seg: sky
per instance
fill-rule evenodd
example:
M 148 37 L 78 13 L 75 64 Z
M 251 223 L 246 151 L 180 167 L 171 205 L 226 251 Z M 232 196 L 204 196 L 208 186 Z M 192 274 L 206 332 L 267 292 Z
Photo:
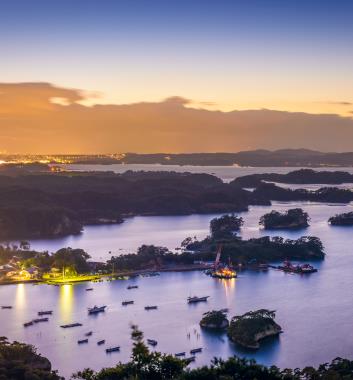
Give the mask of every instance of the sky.
M 179 108 L 193 108 L 217 112 L 224 112 L 265 109 L 319 115 L 327 114 L 329 119 L 334 114 L 349 124 L 353 113 L 353 2 L 340 0 L 331 1 L 301 0 L 276 1 L 268 0 L 187 0 L 13 0 L 0 2 L 0 84 L 3 84 L 0 101 L 0 120 L 0 150 L 12 151 L 28 149 L 28 141 L 35 125 L 42 135 L 50 132 L 47 114 L 40 115 L 41 107 L 66 114 L 67 137 L 82 117 L 75 113 L 75 119 L 69 118 L 67 106 L 81 106 L 87 108 L 96 105 L 117 105 L 146 103 L 163 105 L 169 97 L 179 97 L 188 101 L 179 102 Z M 31 115 L 36 114 L 36 121 L 20 112 L 24 101 L 28 109 L 28 84 L 32 84 Z M 194 150 L 201 151 L 204 147 L 196 143 L 191 146 L 165 146 L 176 151 Z M 141 149 L 139 145 L 127 143 L 115 147 L 119 150 Z M 120 116 L 115 114 L 111 128 L 122 128 Z M 67 100 L 59 95 L 66 91 L 67 95 L 72 90 L 79 98 Z M 258 146 L 250 143 L 241 145 L 235 141 L 234 150 Z M 107 151 L 109 147 L 102 142 L 97 151 Z M 77 147 L 77 151 L 92 149 L 89 145 Z M 333 141 L 332 149 L 339 149 L 340 141 Z M 43 99 L 43 93 L 49 89 L 51 97 Z M 65 150 L 64 146 L 54 146 L 49 149 Z M 57 104 L 53 109 L 49 103 L 54 100 Z M 273 147 L 266 140 L 263 145 Z M 6 94 L 10 87 L 13 95 Z M 337 137 L 346 136 L 338 131 Z M 223 149 L 218 144 L 213 149 Z M 45 83 L 51 84 L 44 91 Z M 219 125 L 214 125 L 215 133 Z

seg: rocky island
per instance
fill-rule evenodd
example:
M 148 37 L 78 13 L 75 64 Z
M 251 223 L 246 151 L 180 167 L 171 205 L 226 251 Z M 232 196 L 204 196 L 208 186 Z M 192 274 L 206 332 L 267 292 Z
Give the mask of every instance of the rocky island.
M 229 322 L 227 318 L 227 310 L 223 309 L 221 310 L 215 310 L 207 312 L 203 314 L 203 317 L 200 322 L 200 326 L 203 328 L 215 330 L 221 330 L 225 329 L 229 326 Z
M 235 232 L 233 226 L 230 234 L 227 227 L 229 224 L 229 218 L 220 217 L 210 221 L 210 235 L 201 241 L 189 239 L 186 248 L 189 251 L 193 251 L 193 253 L 184 252 L 178 256 L 178 260 L 202 260 L 207 261 L 214 260 L 216 251 L 220 244 L 222 245 L 221 261 L 226 262 L 230 261 L 234 264 L 246 264 L 250 262 L 264 263 L 272 261 L 295 260 L 320 260 L 324 259 L 325 255 L 323 244 L 319 238 L 314 236 L 303 236 L 295 240 L 289 239 L 285 239 L 279 236 L 265 236 L 258 238 L 243 239 Z
M 353 212 L 350 212 L 346 213 L 338 214 L 328 219 L 329 224 L 337 226 L 352 226 L 353 224 Z
M 305 228 L 309 226 L 309 215 L 300 208 L 294 208 L 296 209 L 291 209 L 283 213 L 278 212 L 274 210 L 262 216 L 259 223 L 261 225 L 266 229 L 294 229 Z
M 282 332 L 282 328 L 275 321 L 275 311 L 271 311 L 266 309 L 262 309 L 255 311 L 251 311 L 239 316 L 234 316 L 231 321 L 228 330 L 228 337 L 234 342 L 246 348 L 257 349 L 260 347 L 260 341 L 266 337 L 277 336 Z

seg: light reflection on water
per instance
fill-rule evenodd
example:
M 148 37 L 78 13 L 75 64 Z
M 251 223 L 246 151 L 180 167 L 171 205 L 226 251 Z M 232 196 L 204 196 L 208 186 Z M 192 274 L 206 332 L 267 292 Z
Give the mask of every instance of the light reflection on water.
M 72 314 L 74 302 L 74 286 L 70 284 L 65 284 L 60 286 L 59 300 L 60 308 L 60 316 L 63 323 L 69 323 L 72 319 Z

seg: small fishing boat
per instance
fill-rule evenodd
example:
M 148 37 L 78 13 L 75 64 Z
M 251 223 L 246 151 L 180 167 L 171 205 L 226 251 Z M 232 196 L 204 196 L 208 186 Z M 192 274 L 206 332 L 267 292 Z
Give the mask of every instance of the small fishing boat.
M 48 315 L 52 315 L 53 311 L 49 310 L 47 311 L 40 311 L 38 312 L 38 316 Z
M 62 328 L 71 328 L 81 326 L 83 325 L 80 323 L 71 323 L 73 324 L 67 324 L 59 326 Z
M 49 321 L 49 318 L 45 317 L 46 318 L 38 318 L 33 320 L 34 323 L 46 322 Z
M 84 290 L 89 291 L 93 291 L 93 288 L 87 288 Z
M 158 306 L 154 305 L 155 306 L 145 306 L 145 310 L 154 310 L 158 309 Z
M 209 297 L 209 296 L 200 297 L 194 296 L 192 297 L 188 297 L 187 300 L 188 303 L 194 303 L 203 302 L 207 302 L 207 301 Z
M 124 306 L 131 304 L 134 304 L 134 301 L 132 300 L 128 300 L 130 301 L 123 301 L 122 304 Z
M 85 333 L 85 336 L 90 336 L 94 333 L 92 331 L 88 331 L 90 332 Z
M 88 339 L 81 339 L 83 340 L 78 340 L 77 343 L 80 344 L 88 343 Z
M 194 354 L 197 353 L 202 352 L 202 348 L 196 348 L 191 350 L 190 349 L 190 354 Z
M 155 346 L 159 343 L 155 340 L 151 339 L 147 339 L 147 343 L 152 346 Z
M 136 285 L 130 285 L 126 288 L 129 290 L 133 289 L 137 289 L 139 287 Z
M 4 305 L 6 306 L 1 306 L 2 309 L 12 309 L 12 306 L 8 306 Z
M 288 273 L 307 274 L 314 273 L 318 271 L 318 270 L 311 265 L 309 264 L 297 265 L 293 265 L 290 261 L 286 260 L 287 261 L 284 261 L 283 265 L 277 266 L 277 268 L 275 269 L 281 270 Z
M 108 306 L 103 305 L 105 306 L 99 306 L 101 307 L 95 306 L 92 308 L 88 308 L 88 314 L 96 314 L 102 312 L 104 312 L 106 307 Z
M 106 353 L 117 352 L 115 351 L 120 351 L 120 346 L 117 346 L 115 347 L 108 348 L 104 351 L 106 351 Z
M 28 322 L 23 324 L 24 327 L 28 327 L 33 325 L 33 321 Z
M 176 353 L 175 356 L 178 357 L 185 356 L 186 354 L 186 352 L 178 352 L 180 353 Z
M 97 342 L 97 345 L 101 345 L 105 344 L 105 340 L 101 340 Z

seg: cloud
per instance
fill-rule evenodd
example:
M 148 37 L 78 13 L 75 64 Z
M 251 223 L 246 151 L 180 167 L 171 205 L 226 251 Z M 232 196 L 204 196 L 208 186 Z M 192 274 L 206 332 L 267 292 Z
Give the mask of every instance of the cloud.
M 353 150 L 353 122 L 352 118 L 329 114 L 293 113 L 263 109 L 225 112 L 191 108 L 191 104 L 201 104 L 176 95 L 159 102 L 147 102 L 119 105 L 114 104 L 86 106 L 81 102 L 89 101 L 89 92 L 76 89 L 58 87 L 49 83 L 0 83 L 0 149 L 10 152 L 45 153 L 90 153 L 129 152 L 197 152 L 234 151 L 259 148 L 273 149 L 286 148 L 307 148 L 325 151 L 342 151 Z M 55 98 L 61 101 L 52 102 Z
M 322 102 L 326 104 L 338 105 L 345 106 L 349 106 L 353 105 L 353 103 L 346 101 L 331 101 L 327 102 Z

